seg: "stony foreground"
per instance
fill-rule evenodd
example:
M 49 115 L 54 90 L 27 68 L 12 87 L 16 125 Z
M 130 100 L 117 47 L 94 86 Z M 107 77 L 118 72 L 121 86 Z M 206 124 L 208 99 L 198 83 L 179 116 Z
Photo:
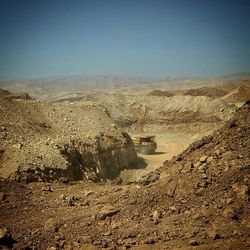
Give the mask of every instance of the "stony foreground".
M 250 162 L 250 102 L 238 110 L 236 116 L 221 129 L 193 144 L 181 154 L 169 161 L 158 171 L 145 177 L 141 184 L 121 185 L 95 184 L 87 181 L 64 183 L 59 182 L 20 184 L 10 181 L 1 181 L 1 223 L 0 240 L 1 244 L 18 249 L 102 249 L 208 249 L 250 249 L 250 214 L 249 210 Z

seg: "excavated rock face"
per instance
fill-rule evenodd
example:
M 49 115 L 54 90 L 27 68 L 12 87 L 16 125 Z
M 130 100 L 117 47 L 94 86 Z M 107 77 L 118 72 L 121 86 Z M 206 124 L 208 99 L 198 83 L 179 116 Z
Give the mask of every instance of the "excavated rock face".
M 92 105 L 61 104 L 32 101 L 15 100 L 0 98 L 0 117 L 2 118 L 0 122 L 0 177 L 29 182 L 43 180 L 49 181 L 65 177 L 71 180 L 89 179 L 96 181 L 103 179 L 116 177 L 123 168 L 133 168 L 137 163 L 137 158 L 132 141 L 128 135 L 114 125 L 112 120 L 105 111 Z
M 68 144 L 64 145 L 64 147 L 61 151 L 62 155 L 64 155 L 73 171 L 71 174 L 72 175 L 71 179 L 79 180 L 84 178 L 89 179 L 94 181 L 102 179 L 112 179 L 118 176 L 121 170 L 130 168 L 136 165 L 137 161 L 137 157 L 135 152 L 133 143 L 130 137 L 126 133 L 122 133 L 123 137 L 121 140 L 117 140 L 117 138 L 112 137 L 103 135 L 96 137 L 96 143 L 92 145 L 84 143 L 80 141 L 72 141 Z

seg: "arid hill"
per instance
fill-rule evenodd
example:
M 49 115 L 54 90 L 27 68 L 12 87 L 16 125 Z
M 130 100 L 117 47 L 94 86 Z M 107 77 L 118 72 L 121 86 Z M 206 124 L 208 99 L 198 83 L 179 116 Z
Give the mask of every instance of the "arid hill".
M 227 92 L 223 90 L 217 88 L 209 87 L 201 87 L 203 88 L 192 89 L 188 89 L 190 90 L 183 91 L 183 95 L 200 96 L 205 96 L 217 98 L 215 97 L 221 97 L 227 94 Z
M 118 125 L 124 128 L 130 129 L 130 131 L 153 131 L 160 128 L 163 131 L 165 127 L 169 126 L 174 127 L 175 125 L 194 126 L 194 124 L 212 124 L 227 120 L 233 115 L 235 109 L 235 105 L 230 105 L 222 100 L 204 96 L 174 96 L 170 97 L 162 96 L 139 96 L 123 94 L 95 93 L 97 94 L 88 95 L 83 98 L 80 103 L 100 105 L 108 110 L 111 116 Z
M 184 91 L 188 89 L 200 89 L 201 87 L 214 88 L 229 92 L 236 88 L 245 81 L 249 81 L 249 74 L 235 74 L 235 75 L 218 78 L 172 78 L 168 77 L 159 79 L 124 76 L 114 76 L 110 75 L 104 76 L 65 76 L 32 80 L 18 80 L 14 81 L 0 82 L 0 88 L 2 88 L 16 93 L 21 92 L 27 92 L 33 97 L 37 99 L 49 100 L 62 98 L 67 95 L 85 93 L 95 91 L 119 91 L 123 93 L 126 92 L 130 94 L 146 94 L 157 89 L 173 93 L 179 92 L 179 90 Z
M 249 195 L 250 173 L 250 101 L 238 110 L 235 116 L 221 129 L 191 145 L 185 151 L 164 164 L 159 170 L 145 177 L 140 184 L 122 185 L 106 185 L 94 184 L 87 181 L 66 184 L 58 183 L 32 183 L 24 185 L 7 181 L 1 182 L 1 192 L 2 201 L 0 206 L 1 212 L 2 244 L 13 246 L 17 249 L 29 248 L 42 249 L 100 249 L 104 248 L 117 249 L 249 249 L 250 245 Z
M 62 83 L 58 85 L 58 81 L 46 81 L 22 84 L 28 88 L 33 88 L 33 93 L 45 99 L 51 97 L 54 101 L 43 101 L 6 98 L 9 93 L 4 90 L 0 102 L 0 248 L 17 249 L 45 249 L 49 250 L 70 249 L 182 249 L 250 249 L 250 214 L 249 210 L 250 190 L 250 102 L 237 109 L 234 103 L 241 105 L 248 92 L 248 80 L 235 77 L 226 79 L 194 80 L 172 80 L 153 82 L 138 82 L 136 89 L 144 85 L 143 93 L 127 86 L 126 92 L 113 90 L 116 81 L 118 88 L 125 85 L 124 79 L 118 78 L 101 77 L 96 83 L 100 87 L 101 81 L 109 82 L 112 90 L 107 93 L 101 91 L 86 93 L 84 88 L 98 79 L 75 79 L 78 85 L 73 87 L 67 83 L 73 79 L 62 79 Z M 135 153 L 134 145 L 129 136 L 123 130 L 144 134 L 156 131 L 159 144 L 166 138 L 173 138 L 188 142 L 181 153 L 177 150 L 174 158 L 166 157 L 166 151 L 171 151 L 171 143 L 147 158 Z M 145 95 L 154 89 L 175 92 L 175 97 Z M 129 175 L 138 170 L 145 174 L 126 182 L 117 175 L 121 172 Z M 159 166 L 147 168 L 154 156 L 161 159 Z M 209 136 L 188 145 L 205 134 Z M 191 88 L 191 95 L 180 95 Z M 228 93 L 223 101 L 221 90 Z M 13 83 L 10 88 L 24 88 Z M 172 130 L 172 137 L 163 137 Z M 179 83 L 179 91 L 173 88 Z M 195 96 L 212 94 L 217 96 Z M 127 79 L 128 86 L 132 79 Z M 189 134 L 188 138 L 182 136 Z
M 13 93 L 7 90 L 5 90 L 0 88 L 0 98 L 3 97 L 7 98 L 20 99 L 31 99 L 31 98 L 28 93 Z
M 170 97 L 174 95 L 174 94 L 169 91 L 155 90 L 152 91 L 147 94 L 149 96 L 163 96 Z
M 169 97 L 177 95 L 182 95 L 199 96 L 205 96 L 217 98 L 215 97 L 221 97 L 227 94 L 229 92 L 223 91 L 225 90 L 218 89 L 214 87 L 199 87 L 201 88 L 178 90 L 167 91 L 159 90 L 154 90 L 148 93 L 147 95 L 150 96 L 165 96 Z
M 233 103 L 241 102 L 245 102 L 243 101 L 250 99 L 250 84 L 248 85 L 243 85 L 238 87 L 221 98 L 222 100 Z
M 199 141 L 194 143 L 185 151 L 171 160 L 166 162 L 162 168 L 143 179 L 142 183 L 149 184 L 154 181 L 159 177 L 159 181 L 150 187 L 149 195 L 152 200 L 157 200 L 158 205 L 154 205 L 154 210 L 158 207 L 159 213 L 163 213 L 172 214 L 177 224 L 175 233 L 178 234 L 190 235 L 192 240 L 188 242 L 192 245 L 215 244 L 224 239 L 231 247 L 235 244 L 234 249 L 247 249 L 250 245 L 249 239 L 250 215 L 249 211 L 250 187 L 250 106 L 250 102 L 248 102 L 241 108 L 240 108 L 233 119 L 226 123 L 224 127 Z M 165 224 L 171 224 L 170 218 L 159 220 Z M 169 208 L 165 210 L 166 204 L 169 204 Z M 222 249 L 227 246 L 221 246 Z
M 93 105 L 63 104 L 26 100 L 20 100 L 5 98 L 0 98 L 0 177 L 15 180 L 24 180 L 28 182 L 40 180 L 57 180 L 63 177 L 73 180 L 80 180 L 85 178 L 95 180 L 117 176 L 121 169 L 132 167 L 136 165 L 136 156 L 132 142 L 129 136 L 120 129 L 116 127 L 113 121 L 104 109 Z

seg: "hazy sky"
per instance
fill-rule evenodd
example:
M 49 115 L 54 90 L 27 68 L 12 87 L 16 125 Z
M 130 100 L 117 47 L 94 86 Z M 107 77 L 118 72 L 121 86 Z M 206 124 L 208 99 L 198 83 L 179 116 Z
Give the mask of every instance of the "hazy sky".
M 0 0 L 0 80 L 36 78 L 59 75 L 105 75 L 112 74 L 156 77 L 167 76 L 211 76 L 250 71 L 250 1 L 234 0 L 206 0 L 171 0 L 88 0 Z

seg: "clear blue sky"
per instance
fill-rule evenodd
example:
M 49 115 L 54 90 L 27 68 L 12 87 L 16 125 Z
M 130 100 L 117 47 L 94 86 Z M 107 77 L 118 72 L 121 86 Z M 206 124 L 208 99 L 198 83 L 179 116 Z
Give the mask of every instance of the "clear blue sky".
M 250 1 L 234 0 L 212 0 L 208 1 L 200 0 L 168 0 L 50 0 L 0 0 L 0 80 L 36 78 L 59 75 L 105 75 L 112 74 L 156 77 L 169 76 L 211 76 L 250 71 Z

